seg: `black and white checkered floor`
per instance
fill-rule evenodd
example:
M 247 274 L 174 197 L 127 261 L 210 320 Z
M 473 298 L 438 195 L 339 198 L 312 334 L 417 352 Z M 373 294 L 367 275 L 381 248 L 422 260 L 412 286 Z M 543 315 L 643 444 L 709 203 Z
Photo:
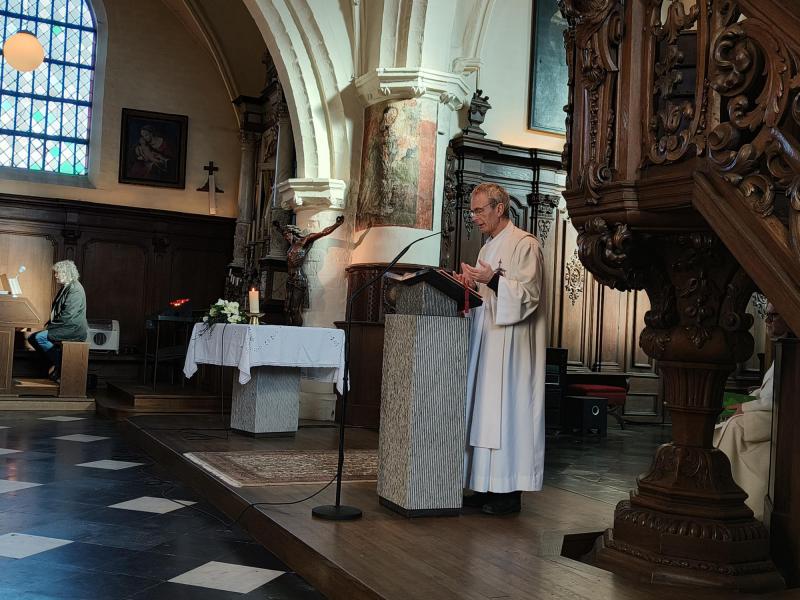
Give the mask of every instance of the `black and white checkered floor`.
M 321 595 L 229 520 L 153 464 L 146 455 L 126 443 L 114 423 L 95 418 L 91 413 L 54 414 L 26 412 L 0 412 L 0 598 L 33 600 L 55 598 L 112 600 L 117 598 L 214 600 L 223 598 L 322 599 Z

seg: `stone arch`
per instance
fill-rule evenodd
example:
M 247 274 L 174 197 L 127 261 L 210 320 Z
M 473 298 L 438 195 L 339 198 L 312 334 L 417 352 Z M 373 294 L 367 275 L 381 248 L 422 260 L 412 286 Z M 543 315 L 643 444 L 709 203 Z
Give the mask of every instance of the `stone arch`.
M 330 14 L 323 10 L 325 3 L 312 9 L 307 0 L 290 2 L 286 0 L 244 0 L 246 5 L 263 36 L 283 86 L 289 109 L 297 156 L 297 177 L 303 179 L 334 179 L 348 181 L 350 173 L 350 146 L 352 137 L 340 92 L 348 85 L 352 74 L 352 59 L 348 29 L 340 13 L 338 3 L 327 3 L 331 8 Z

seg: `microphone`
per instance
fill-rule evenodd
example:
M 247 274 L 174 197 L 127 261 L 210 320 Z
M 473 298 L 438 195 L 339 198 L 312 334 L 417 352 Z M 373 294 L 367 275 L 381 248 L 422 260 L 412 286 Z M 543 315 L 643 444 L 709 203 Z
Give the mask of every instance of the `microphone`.
M 403 257 L 410 249 L 412 247 L 419 242 L 445 233 L 442 229 L 431 234 L 415 239 L 401 250 L 378 277 L 381 277 Z M 451 226 L 447 231 L 448 233 L 455 230 L 455 228 Z M 374 282 L 377 278 L 374 278 L 365 285 L 369 285 Z
M 405 246 L 380 273 L 370 279 L 349 295 L 346 308 L 345 353 L 342 398 L 339 434 L 338 463 L 336 477 L 336 497 L 335 504 L 318 506 L 312 509 L 312 515 L 327 520 L 353 520 L 362 517 L 362 511 L 358 508 L 353 506 L 341 505 L 341 491 L 344 457 L 344 443 L 346 408 L 349 391 L 349 380 L 350 346 L 353 302 L 361 293 L 382 277 L 418 242 L 443 234 L 445 230 L 441 230 L 416 239 Z M 455 226 L 451 226 L 446 230 L 447 234 L 455 230 Z

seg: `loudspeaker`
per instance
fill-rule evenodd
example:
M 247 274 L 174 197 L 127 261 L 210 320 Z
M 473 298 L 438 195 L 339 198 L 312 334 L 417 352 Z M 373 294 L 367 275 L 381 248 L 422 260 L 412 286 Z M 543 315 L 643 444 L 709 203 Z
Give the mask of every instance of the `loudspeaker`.
M 90 349 L 95 350 L 106 351 L 119 353 L 119 343 L 120 333 L 119 322 L 116 320 L 93 320 L 88 322 L 88 329 L 86 341 L 90 344 Z
M 567 421 L 570 425 L 572 432 L 582 436 L 588 433 L 598 434 L 602 437 L 607 436 L 607 400 L 603 398 L 587 396 L 566 396 L 565 401 L 568 413 L 568 417 Z

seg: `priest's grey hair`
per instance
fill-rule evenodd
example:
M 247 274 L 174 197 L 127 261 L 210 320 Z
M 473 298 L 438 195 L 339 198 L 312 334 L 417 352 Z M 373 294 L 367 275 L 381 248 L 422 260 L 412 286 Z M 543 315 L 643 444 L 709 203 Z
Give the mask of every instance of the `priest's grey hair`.
M 56 274 L 59 281 L 65 285 L 78 280 L 80 276 L 77 268 L 74 262 L 70 260 L 62 260 L 53 265 L 52 269 Z
M 471 198 L 483 194 L 492 205 L 503 204 L 503 218 L 510 218 L 510 198 L 508 192 L 500 185 L 492 183 L 481 183 L 472 190 Z

